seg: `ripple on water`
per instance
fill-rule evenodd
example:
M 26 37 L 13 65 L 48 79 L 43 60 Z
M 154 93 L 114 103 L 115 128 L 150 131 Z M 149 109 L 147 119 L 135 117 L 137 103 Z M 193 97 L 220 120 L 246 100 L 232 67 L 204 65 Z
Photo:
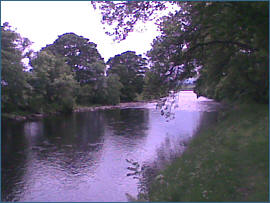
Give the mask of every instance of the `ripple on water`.
M 2 199 L 8 201 L 94 201 L 103 201 L 107 202 L 118 201 L 127 201 L 126 193 L 136 196 L 138 189 L 138 180 L 127 175 L 129 165 L 125 159 L 132 159 L 142 164 L 158 166 L 182 152 L 185 141 L 191 137 L 202 123 L 212 116 L 204 111 L 213 111 L 218 107 L 218 103 L 203 97 L 197 98 L 193 92 L 185 91 L 179 93 L 177 99 L 179 104 L 175 111 L 175 119 L 168 122 L 160 115 L 160 111 L 156 109 L 156 103 L 146 104 L 137 108 L 103 110 L 65 115 L 60 115 L 35 122 L 32 121 L 24 124 L 12 123 L 6 123 L 2 136 L 5 149 L 2 155 L 3 159 L 2 182 Z

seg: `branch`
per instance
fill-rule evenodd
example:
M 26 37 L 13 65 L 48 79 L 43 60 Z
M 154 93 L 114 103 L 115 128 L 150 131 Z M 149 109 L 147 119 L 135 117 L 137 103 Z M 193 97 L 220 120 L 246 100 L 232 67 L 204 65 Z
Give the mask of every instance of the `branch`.
M 241 48 L 250 50 L 251 51 L 258 51 L 258 49 L 256 48 L 254 48 L 246 44 L 244 44 L 239 42 L 229 41 L 216 40 L 212 41 L 204 43 L 199 43 L 189 49 L 188 52 L 190 52 L 195 49 L 202 46 L 206 46 L 216 44 L 221 44 L 236 45 Z

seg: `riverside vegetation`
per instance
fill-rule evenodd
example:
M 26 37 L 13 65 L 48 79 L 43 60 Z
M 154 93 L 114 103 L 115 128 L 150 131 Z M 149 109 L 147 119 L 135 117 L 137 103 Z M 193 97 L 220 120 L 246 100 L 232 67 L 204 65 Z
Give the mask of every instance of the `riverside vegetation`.
M 203 129 L 197 133 L 194 139 L 191 140 L 187 148 L 182 155 L 164 170 L 161 172 L 163 179 L 154 181 L 151 185 L 149 191 L 149 201 L 174 201 L 172 202 L 182 201 L 268 201 L 269 195 L 269 138 L 268 134 L 269 130 L 268 105 L 248 104 L 235 107 L 220 114 L 218 121 L 212 126 L 207 129 Z
M 29 49 L 31 41 L 22 37 L 6 22 L 1 27 L 1 72 L 1 105 L 2 115 L 19 114 L 41 114 L 49 112 L 70 112 L 78 106 L 107 105 L 144 99 L 157 99 L 168 95 L 170 91 L 179 91 L 185 80 L 191 78 L 195 79 L 194 90 L 198 96 L 204 96 L 222 102 L 233 103 L 232 109 L 221 116 L 216 125 L 200 132 L 190 143 L 188 148 L 178 160 L 162 172 L 164 177 L 164 184 L 153 183 L 149 190 L 149 198 L 153 201 L 268 201 L 268 112 L 269 92 L 269 2 L 181 2 L 151 1 L 97 2 L 92 0 L 92 5 L 100 11 L 103 17 L 102 22 L 110 27 L 108 34 L 114 36 L 115 40 L 124 40 L 135 28 L 137 22 L 142 21 L 155 20 L 161 32 L 152 43 L 152 47 L 147 54 L 147 59 L 130 50 L 110 58 L 106 63 L 98 52 L 94 43 L 87 39 L 74 33 L 66 33 L 60 36 L 54 42 L 35 53 Z M 160 18 L 156 14 L 167 8 L 169 4 L 176 10 Z M 25 59 L 29 59 L 29 64 L 23 63 Z
M 19 33 L 15 32 L 7 22 L 1 27 L 2 35 L 2 78 L 1 82 L 2 94 L 1 98 L 3 115 L 13 114 L 26 115 L 30 113 L 41 114 L 55 112 L 70 112 L 78 106 L 115 105 L 120 102 L 134 101 L 142 92 L 144 83 L 143 79 L 146 69 L 145 59 L 131 51 L 126 52 L 111 58 L 107 64 L 110 68 L 105 76 L 106 64 L 96 49 L 96 45 L 85 38 L 72 33 L 66 33 L 60 36 L 54 43 L 43 48 L 39 52 L 33 53 L 29 48 L 31 43 L 28 39 L 21 37 Z M 22 63 L 22 59 L 29 59 L 29 64 Z
M 157 2 L 124 2 L 118 3 L 112 2 L 92 3 L 97 7 L 102 10 L 103 22 L 111 26 L 110 33 L 117 40 L 123 40 L 128 36 L 129 32 L 134 30 L 137 21 L 156 20 L 162 33 L 153 41 L 152 48 L 147 54 L 151 62 L 151 68 L 145 78 L 146 86 L 144 90 L 151 99 L 152 92 L 162 92 L 179 88 L 179 82 L 190 77 L 197 77 L 194 90 L 198 96 L 203 96 L 231 104 L 232 108 L 222 115 L 215 125 L 197 133 L 182 156 L 161 172 L 162 180 L 154 180 L 146 195 L 150 201 L 269 201 L 269 180 L 268 169 L 269 157 L 268 152 L 269 142 L 268 138 L 269 66 L 269 4 L 264 2 Z M 168 3 L 175 7 L 175 11 L 156 19 L 155 14 L 168 8 Z
M 114 104 L 141 99 L 155 99 L 167 96 L 169 91 L 179 91 L 185 80 L 191 78 L 196 79 L 194 90 L 198 96 L 205 96 L 219 101 L 228 100 L 251 100 L 260 103 L 268 103 L 268 72 L 268 42 L 268 20 L 269 12 L 267 2 L 168 2 L 175 7 L 175 12 L 157 19 L 158 27 L 162 33 L 153 40 L 152 47 L 147 54 L 148 59 L 138 55 L 133 51 L 128 51 L 110 58 L 106 63 L 97 50 L 97 45 L 86 38 L 72 33 L 65 33 L 61 35 L 52 43 L 35 53 L 30 49 L 31 41 L 21 36 L 6 22 L 1 27 L 1 54 L 2 58 L 1 81 L 1 109 L 3 113 L 16 113 L 20 112 L 39 113 L 60 111 L 61 112 L 71 112 L 76 105 L 82 106 Z M 126 38 L 129 32 L 133 31 L 137 21 L 146 21 L 152 19 L 152 15 L 167 8 L 166 2 L 97 2 L 93 1 L 92 4 L 100 9 L 103 23 L 113 27 L 113 33 L 116 40 L 122 40 Z

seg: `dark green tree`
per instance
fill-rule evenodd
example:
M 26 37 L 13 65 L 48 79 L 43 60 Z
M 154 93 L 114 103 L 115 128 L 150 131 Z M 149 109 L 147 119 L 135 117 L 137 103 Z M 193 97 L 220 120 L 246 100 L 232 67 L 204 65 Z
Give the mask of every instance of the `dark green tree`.
M 268 45 L 269 27 L 268 21 L 269 15 L 269 7 L 267 2 L 174 2 L 179 8 L 176 12 L 164 17 L 158 21 L 161 34 L 153 43 L 153 48 L 148 54 L 152 63 L 152 68 L 159 74 L 171 89 L 179 86 L 179 82 L 190 77 L 198 77 L 195 90 L 198 95 L 202 95 L 219 100 L 254 100 L 260 102 L 268 102 L 268 59 L 269 49 Z M 136 23 L 137 20 L 143 20 L 144 17 L 135 14 L 145 9 L 156 10 L 164 6 L 158 4 L 156 9 L 153 3 L 136 2 L 132 3 L 126 2 L 122 2 L 119 6 L 113 5 L 118 3 L 109 3 L 103 2 L 101 8 L 104 15 L 103 22 L 114 25 L 115 34 L 120 38 L 131 30 L 125 28 L 131 21 Z M 145 14 L 145 19 L 151 19 L 152 12 L 143 12 Z M 106 13 L 109 13 L 109 18 L 104 17 Z M 115 24 L 116 21 L 120 22 Z
M 59 38 L 52 44 L 42 49 L 44 50 L 49 50 L 53 55 L 64 57 L 67 64 L 71 67 L 73 72 L 75 72 L 75 79 L 79 82 L 81 87 L 79 91 L 77 103 L 85 104 L 96 103 L 97 99 L 96 97 L 98 93 L 96 92 L 103 88 L 97 85 L 103 85 L 105 78 L 104 77 L 105 68 L 105 64 L 104 60 L 99 53 L 97 49 L 97 45 L 94 43 L 89 41 L 89 39 L 77 35 L 73 33 L 66 33 L 58 37 Z
M 27 38 L 21 37 L 19 33 L 15 32 L 8 23 L 4 23 L 1 27 L 1 104 L 2 112 L 10 112 L 24 110 L 28 104 L 27 105 L 29 94 L 28 96 L 28 92 L 31 88 L 27 82 L 26 79 L 25 67 L 22 61 L 23 59 L 28 57 L 29 53 L 29 47 L 31 43 Z
M 196 71 L 200 75 L 195 90 L 197 94 L 220 100 L 247 100 L 251 99 L 260 102 L 268 102 L 268 47 L 262 44 L 268 44 L 268 4 L 265 2 L 192 2 L 185 12 L 180 11 L 170 17 L 165 17 L 161 26 L 162 30 L 161 43 L 164 47 L 170 48 L 170 60 L 173 68 L 177 68 L 180 72 L 178 79 L 192 77 Z M 175 71 L 168 69 L 170 73 L 174 75 Z
M 54 55 L 48 51 L 42 51 L 38 53 L 36 57 L 32 59 L 31 64 L 33 68 L 32 72 L 32 76 L 29 81 L 33 88 L 31 103 L 31 107 L 34 111 L 39 112 L 54 111 L 71 112 L 75 104 L 76 94 L 79 86 L 78 82 L 74 78 L 74 74 L 69 66 L 65 63 L 64 58 Z
M 109 24 L 112 28 L 107 31 L 106 34 L 114 36 L 114 40 L 120 41 L 126 39 L 126 38 L 130 32 L 134 31 L 136 23 L 140 21 L 144 23 L 149 20 L 158 19 L 159 12 L 164 10 L 168 8 L 168 4 L 175 4 L 175 2 L 157 1 L 92 1 L 91 3 L 95 9 L 97 8 L 100 10 L 103 17 L 101 22 L 104 24 Z
M 59 36 L 57 40 L 52 44 L 47 46 L 42 50 L 49 50 L 52 54 L 61 56 L 65 58 L 67 63 L 72 69 L 76 74 L 76 79 L 81 85 L 93 82 L 104 76 L 105 64 L 103 59 L 96 48 L 97 45 L 94 43 L 89 41 L 89 39 L 77 35 L 73 33 L 66 33 Z
M 144 82 L 144 77 L 147 66 L 146 59 L 132 51 L 128 51 L 118 55 L 117 55 L 113 57 L 108 60 L 107 64 L 109 67 L 108 71 L 108 75 L 114 74 L 118 75 L 123 86 L 121 90 L 121 94 L 120 99 L 122 101 L 133 101 L 136 97 L 137 95 L 142 93 Z
M 146 72 L 146 74 L 144 82 L 143 94 L 143 98 L 148 100 L 157 99 L 164 97 L 168 95 L 169 89 L 165 82 L 163 80 L 162 82 L 162 77 L 160 77 L 160 74 L 152 68 Z
M 120 79 L 118 75 L 116 74 L 111 74 L 107 77 L 106 84 L 107 84 L 106 91 L 106 103 L 115 105 L 119 103 L 120 102 L 121 90 L 123 87 L 122 82 L 121 84 Z

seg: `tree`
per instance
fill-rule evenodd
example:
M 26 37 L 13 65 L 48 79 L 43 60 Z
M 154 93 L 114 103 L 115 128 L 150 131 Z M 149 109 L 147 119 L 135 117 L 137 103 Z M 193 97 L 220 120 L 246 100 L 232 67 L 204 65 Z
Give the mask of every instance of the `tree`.
M 59 36 L 53 44 L 47 46 L 42 50 L 49 50 L 52 54 L 61 56 L 65 58 L 67 63 L 72 69 L 76 74 L 76 79 L 81 85 L 94 82 L 100 78 L 104 76 L 105 64 L 103 59 L 96 48 L 97 45 L 94 43 L 89 41 L 89 39 L 77 35 L 73 33 L 66 33 Z
M 264 2 L 214 2 L 208 3 L 202 2 L 192 4 L 189 13 L 190 22 L 182 28 L 182 32 L 176 31 L 167 27 L 167 25 L 172 25 L 170 21 L 163 28 L 171 31 L 165 33 L 170 36 L 177 34 L 174 32 L 180 33 L 179 37 L 174 37 L 175 40 L 186 46 L 186 50 L 181 50 L 176 48 L 176 51 L 172 58 L 176 65 L 179 60 L 184 65 L 185 73 L 189 74 L 189 70 L 199 70 L 199 78 L 195 90 L 198 95 L 202 95 L 219 100 L 243 100 L 251 99 L 260 102 L 268 102 L 268 49 L 262 44 L 268 44 L 268 25 L 267 21 L 268 17 L 268 5 Z M 216 16 L 211 18 L 208 16 Z
M 67 112 L 72 111 L 73 107 L 75 103 L 75 98 L 78 87 L 78 82 L 74 79 L 74 75 L 69 66 L 65 63 L 64 58 L 54 55 L 48 51 L 40 51 L 36 57 L 32 59 L 31 64 L 33 68 L 32 73 L 32 77 L 29 81 L 34 89 L 33 90 L 32 95 L 31 106 L 34 111 L 42 112 L 50 110 L 54 111 L 58 111 Z
M 132 51 L 128 51 L 118 55 L 117 55 L 113 57 L 108 60 L 107 64 L 109 67 L 108 71 L 108 75 L 114 74 L 118 75 L 123 86 L 121 90 L 121 95 L 120 97 L 121 101 L 133 101 L 136 97 L 137 94 L 141 94 L 143 89 L 144 79 L 144 75 L 147 68 L 146 65 L 146 59 Z
M 159 27 L 161 31 L 161 35 L 153 43 L 153 48 L 148 54 L 152 63 L 152 68 L 161 74 L 162 81 L 167 81 L 168 86 L 173 89 L 178 86 L 180 81 L 190 77 L 198 77 L 195 90 L 198 95 L 202 95 L 219 100 L 251 99 L 260 102 L 268 102 L 268 45 L 268 24 L 269 11 L 267 2 L 178 2 L 179 10 L 173 14 L 163 17 L 160 21 Z M 109 24 L 115 20 L 120 20 L 116 26 L 119 30 L 124 29 L 130 20 L 125 20 L 125 17 L 129 18 L 141 19 L 140 15 L 129 15 L 134 11 L 138 12 L 142 7 L 143 2 L 133 3 L 124 2 L 121 6 L 113 6 L 113 4 L 108 4 L 112 10 L 109 14 L 110 18 L 103 17 L 103 20 Z M 106 13 L 106 7 L 102 14 Z M 151 12 L 147 18 L 150 19 Z M 120 35 L 119 32 L 114 33 Z
M 157 19 L 159 12 L 164 10 L 168 8 L 168 4 L 175 4 L 175 2 L 153 1 L 123 1 L 119 2 L 115 1 L 90 1 L 95 9 L 98 7 L 103 17 L 101 23 L 110 25 L 113 29 L 105 33 L 109 35 L 114 36 L 114 40 L 120 41 L 126 39 L 126 38 L 130 32 L 134 31 L 135 26 L 137 22 L 142 21 L 143 23 L 147 21 Z
M 157 99 L 167 96 L 169 91 L 168 86 L 166 86 L 162 80 L 162 79 L 158 73 L 152 68 L 146 72 L 146 74 L 144 82 L 143 94 L 143 98 L 148 100 Z
M 11 112 L 25 109 L 27 105 L 28 97 L 28 92 L 31 87 L 29 85 L 26 81 L 26 74 L 24 70 L 25 68 L 21 61 L 29 55 L 29 47 L 31 43 L 27 38 L 21 37 L 19 33 L 15 32 L 8 23 L 4 23 L 1 27 L 1 73 L 1 88 L 2 94 L 1 98 L 2 112 Z
M 104 74 L 105 70 L 105 64 L 104 60 L 101 56 L 96 48 L 97 45 L 94 43 L 89 41 L 89 39 L 77 35 L 73 33 L 67 33 L 58 37 L 53 44 L 46 47 L 42 50 L 49 50 L 53 55 L 64 57 L 67 64 L 71 67 L 73 72 L 75 72 L 75 79 L 79 82 L 81 87 L 77 98 L 77 102 L 81 104 L 85 104 L 96 103 L 95 95 L 96 95 L 98 90 L 103 89 L 97 85 L 103 85 L 105 78 Z
M 110 74 L 107 78 L 107 89 L 106 102 L 109 104 L 117 105 L 120 101 L 121 90 L 123 87 L 122 82 L 121 84 L 120 79 L 118 75 L 116 74 Z

